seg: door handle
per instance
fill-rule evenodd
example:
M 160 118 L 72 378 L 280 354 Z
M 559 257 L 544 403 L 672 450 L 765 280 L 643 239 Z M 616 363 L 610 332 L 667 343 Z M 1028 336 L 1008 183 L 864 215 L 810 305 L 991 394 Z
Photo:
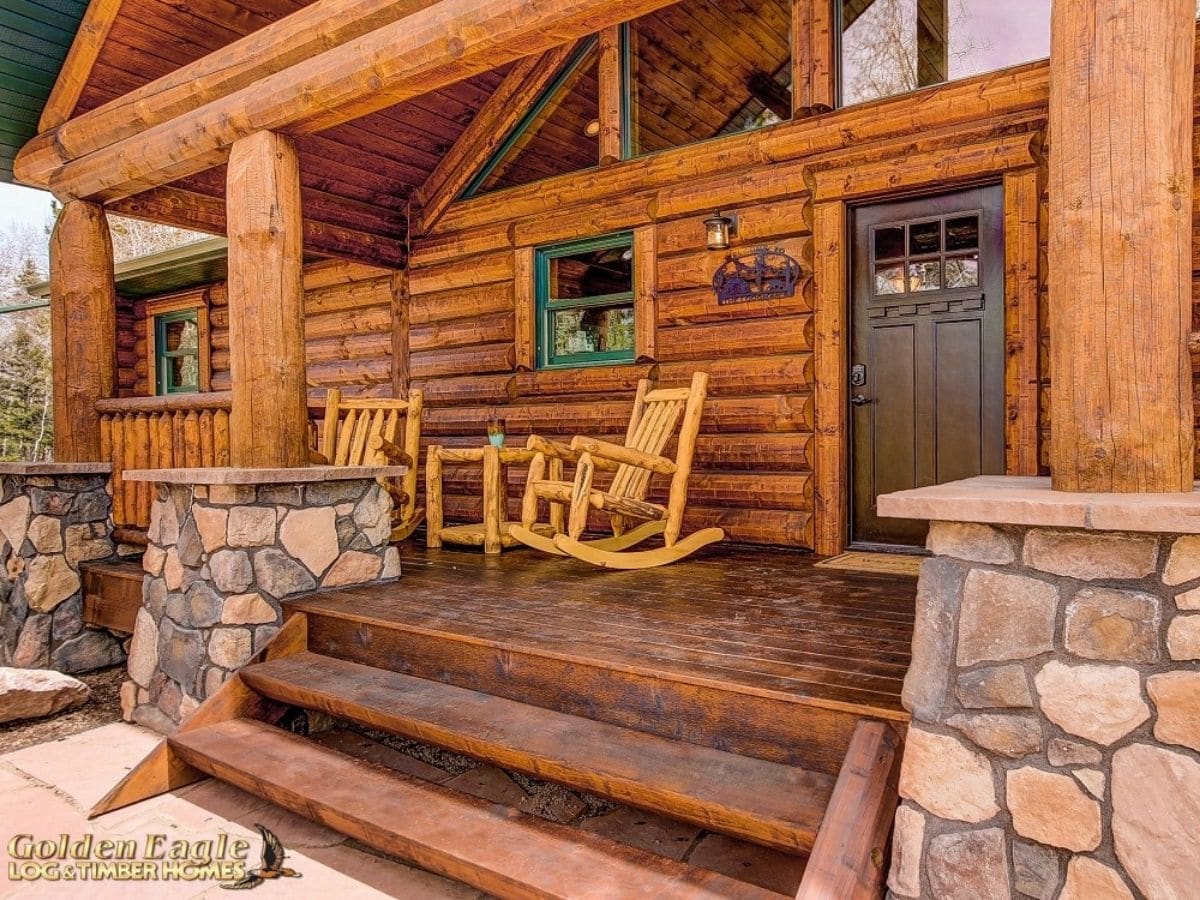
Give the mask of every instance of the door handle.
M 857 407 L 861 407 L 873 402 L 869 399 L 861 394 L 853 395 L 850 400 L 851 404 Z

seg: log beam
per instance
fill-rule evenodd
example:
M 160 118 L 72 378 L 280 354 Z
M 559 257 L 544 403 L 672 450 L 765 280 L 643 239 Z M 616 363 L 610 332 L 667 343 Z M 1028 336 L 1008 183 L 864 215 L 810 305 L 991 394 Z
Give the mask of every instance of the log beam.
M 75 110 L 82 92 L 90 77 L 94 65 L 122 6 L 122 0 L 91 0 L 78 29 L 39 119 L 38 128 L 39 133 L 61 126 L 71 117 Z
M 623 89 L 620 26 L 612 26 L 601 31 L 598 36 L 599 52 L 598 71 L 599 103 L 598 118 L 600 131 L 598 136 L 599 152 L 599 161 L 603 165 L 618 161 L 622 158 L 622 101 Z
M 228 288 L 232 405 L 230 429 L 230 464 L 235 467 L 304 467 L 308 462 L 301 232 L 302 228 L 298 161 L 294 145 L 288 137 L 262 131 L 235 144 L 228 167 Z
M 95 204 L 75 200 L 65 204 L 57 220 L 50 242 L 50 303 L 52 339 L 55 459 L 60 462 L 101 462 L 100 417 L 95 404 L 114 395 L 116 371 L 116 297 L 111 236 L 103 209 Z
M 1121 492 L 1191 492 L 1193 488 L 1193 419 L 1191 371 L 1186 347 L 1192 311 L 1192 97 L 1195 45 L 1194 0 L 1164 0 L 1149 17 L 1135 0 L 1056 0 L 1053 7 L 1050 86 L 1049 269 L 1051 360 L 1051 466 L 1055 490 Z
M 426 233 L 491 157 L 516 125 L 576 51 L 577 41 L 568 43 L 518 61 L 416 193 L 416 203 L 420 210 L 417 233 Z
M 528 56 L 670 5 L 676 0 L 568 0 L 550 5 L 530 0 L 442 0 L 434 5 L 209 102 L 203 106 L 61 166 L 50 179 L 51 188 L 60 196 L 111 201 L 165 184 L 225 162 L 233 143 L 259 130 L 316 133 Z
M 792 115 L 797 119 L 832 110 L 836 105 L 835 61 L 836 35 L 836 21 L 833 2 L 827 0 L 792 0 L 792 66 L 793 70 Z

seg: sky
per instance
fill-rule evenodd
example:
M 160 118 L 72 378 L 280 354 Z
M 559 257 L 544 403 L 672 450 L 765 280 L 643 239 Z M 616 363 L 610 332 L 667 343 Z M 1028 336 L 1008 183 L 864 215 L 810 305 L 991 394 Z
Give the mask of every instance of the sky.
M 51 196 L 49 192 L 4 183 L 0 183 L 0 229 L 7 231 L 14 225 L 20 226 L 29 225 L 36 227 L 44 226 L 49 219 Z

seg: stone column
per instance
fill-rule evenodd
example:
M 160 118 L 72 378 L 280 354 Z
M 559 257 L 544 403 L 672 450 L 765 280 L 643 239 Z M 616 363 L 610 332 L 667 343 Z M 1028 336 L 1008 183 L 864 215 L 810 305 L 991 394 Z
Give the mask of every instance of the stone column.
M 121 689 L 125 718 L 167 734 L 274 635 L 283 619 L 282 601 L 313 590 L 385 582 L 399 577 L 399 552 L 390 545 L 392 499 L 376 478 L 402 474 L 403 468 L 312 467 L 301 469 L 234 469 L 126 471 L 126 479 L 159 481 L 143 563 L 146 577 L 129 658 L 130 679 Z
M 111 536 L 110 501 L 106 488 L 110 465 L 94 463 L 0 464 L 0 557 L 5 565 L 0 577 L 0 665 L 21 668 L 51 668 L 74 674 L 119 663 L 125 658 L 121 640 L 106 630 L 84 626 L 81 563 L 111 557 L 115 551 Z
M 921 566 L 912 662 L 902 697 L 913 718 L 904 754 L 889 889 L 895 897 L 957 897 L 1116 898 L 1193 896 L 1200 881 L 1200 519 L 1200 497 L 1193 495 L 1055 494 L 1042 479 L 983 478 L 880 498 L 883 514 L 933 518 L 928 545 L 934 556 Z

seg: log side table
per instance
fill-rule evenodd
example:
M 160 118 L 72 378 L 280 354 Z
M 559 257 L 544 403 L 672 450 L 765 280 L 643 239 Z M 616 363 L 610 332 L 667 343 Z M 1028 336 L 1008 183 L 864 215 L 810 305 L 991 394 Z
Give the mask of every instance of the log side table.
M 428 548 L 439 548 L 445 543 L 481 547 L 486 554 L 500 554 L 504 548 L 520 545 L 509 534 L 509 528 L 514 523 L 507 518 L 507 485 L 505 470 L 508 465 L 528 465 L 537 451 L 523 448 L 498 448 L 489 444 L 480 448 L 453 448 L 434 445 L 428 447 L 426 465 L 426 540 Z M 442 474 L 444 464 L 482 465 L 483 522 L 445 526 L 444 522 Z M 551 457 L 548 461 L 551 478 L 562 479 L 562 459 Z

